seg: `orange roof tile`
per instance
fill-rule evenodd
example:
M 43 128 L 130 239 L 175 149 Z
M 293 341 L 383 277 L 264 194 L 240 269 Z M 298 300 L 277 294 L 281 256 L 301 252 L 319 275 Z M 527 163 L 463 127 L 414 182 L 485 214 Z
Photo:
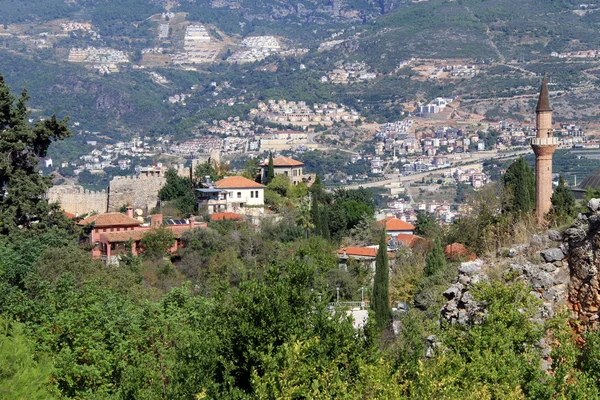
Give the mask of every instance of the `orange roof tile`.
M 399 234 L 395 237 L 396 242 L 401 243 L 405 246 L 410 247 L 412 248 L 421 243 L 423 243 L 428 240 L 417 235 L 409 234 Z
M 361 247 L 345 247 L 338 250 L 337 253 L 341 255 L 345 253 L 349 256 L 376 257 L 378 250 L 377 248 Z
M 239 220 L 243 219 L 243 216 L 239 214 L 231 212 L 221 212 L 219 213 L 215 213 L 210 215 L 211 220 L 215 221 L 232 220 Z
M 238 188 L 264 188 L 264 185 L 261 184 L 241 176 L 231 176 L 220 180 L 215 183 L 216 187 L 221 189 Z
M 100 214 L 92 215 L 78 222 L 79 225 L 86 225 L 94 223 L 96 227 L 123 226 L 135 226 L 140 225 L 140 221 L 121 213 L 106 213 L 104 214 Z
M 476 259 L 476 255 L 468 250 L 463 244 L 459 243 L 453 243 L 448 245 L 444 248 L 444 252 L 445 256 L 451 259 L 467 258 L 472 261 Z
M 141 240 L 144 234 L 150 230 L 141 230 L 137 231 L 128 231 L 112 232 L 100 233 L 100 241 L 105 242 L 111 243 L 124 242 L 129 241 L 127 240 L 137 241 Z
M 411 231 L 415 230 L 415 226 L 409 223 L 399 219 L 395 217 L 389 217 L 379 222 L 381 225 L 385 224 L 386 231 Z
M 76 214 L 71 213 L 66 211 L 63 211 L 63 213 L 67 218 L 72 219 L 76 217 Z
M 273 159 L 273 163 L 274 167 L 297 167 L 302 166 L 305 164 L 301 162 L 290 158 L 281 156 L 282 157 L 277 157 Z M 268 161 L 262 163 L 261 166 L 268 166 Z

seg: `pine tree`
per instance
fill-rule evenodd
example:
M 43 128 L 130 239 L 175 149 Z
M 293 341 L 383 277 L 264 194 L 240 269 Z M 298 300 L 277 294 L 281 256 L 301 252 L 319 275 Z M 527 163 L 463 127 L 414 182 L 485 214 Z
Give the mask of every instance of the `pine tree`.
M 312 223 L 314 227 L 314 233 L 318 235 L 322 235 L 322 227 L 321 216 L 318 203 L 317 198 L 314 194 L 311 199 L 311 215 Z
M 27 122 L 29 115 L 26 104 L 29 98 L 25 89 L 17 101 L 10 93 L 10 89 L 0 74 L 0 232 L 5 234 L 18 227 L 23 227 L 35 225 L 40 228 L 55 224 L 62 224 L 57 207 L 50 206 L 43 196 L 52 184 L 50 177 L 38 175 L 38 163 L 41 158 L 46 157 L 48 148 L 53 141 L 59 140 L 71 136 L 67 124 L 68 118 L 58 121 L 55 115 L 43 121 L 38 120 L 32 125 Z
M 514 195 L 506 206 L 508 211 L 514 211 L 529 212 L 535 207 L 535 177 L 533 171 L 522 156 L 509 167 L 503 177 L 503 184 L 505 189 Z
M 553 194 L 551 199 L 553 207 L 553 212 L 558 216 L 572 216 L 575 205 L 575 199 L 573 194 L 570 189 L 566 185 L 564 179 L 561 174 L 559 178 L 559 182 Z
M 446 261 L 441 244 L 439 238 L 436 237 L 433 248 L 432 249 L 427 256 L 426 261 L 424 272 L 425 276 L 431 276 L 436 274 L 444 269 L 446 265 Z
M 266 182 L 267 184 L 275 177 L 274 166 L 273 156 L 272 153 L 269 153 L 269 159 L 268 166 L 266 174 Z
M 379 243 L 379 248 L 376 257 L 376 268 L 374 280 L 372 307 L 375 313 L 375 322 L 379 330 L 385 329 L 389 325 L 391 318 L 391 310 L 389 302 L 389 268 L 387 252 L 387 246 L 385 233 L 382 233 Z

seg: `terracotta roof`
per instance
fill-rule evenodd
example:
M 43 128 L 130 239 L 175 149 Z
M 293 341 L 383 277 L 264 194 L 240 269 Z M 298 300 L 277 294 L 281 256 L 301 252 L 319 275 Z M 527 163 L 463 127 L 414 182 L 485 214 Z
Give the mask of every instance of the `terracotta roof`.
M 216 187 L 220 189 L 237 188 L 264 188 L 264 185 L 261 184 L 241 176 L 231 176 L 220 180 L 215 183 Z
M 142 239 L 145 234 L 151 230 L 150 228 L 141 229 L 132 231 L 106 232 L 100 234 L 101 241 L 105 241 L 113 243 L 116 242 L 124 242 L 128 240 L 138 241 Z M 164 227 L 172 231 L 176 238 L 181 238 L 184 232 L 191 229 L 189 223 L 184 225 L 165 225 Z M 206 223 L 202 223 L 198 224 L 195 224 L 194 228 L 201 227 L 206 227 Z
M 231 212 L 221 212 L 219 213 L 215 213 L 210 215 L 211 220 L 215 221 L 232 220 L 239 220 L 243 219 L 243 216 L 239 214 Z
M 417 235 L 409 234 L 398 234 L 395 238 L 396 242 L 401 243 L 405 246 L 413 248 L 414 247 L 420 243 L 425 242 L 427 239 L 421 237 Z
M 120 242 L 125 242 L 129 240 L 136 241 L 142 240 L 143 235 L 149 230 L 141 230 L 137 231 L 128 231 L 112 232 L 100 233 L 100 241 L 105 242 L 113 243 Z
M 338 255 L 344 255 L 344 252 L 348 256 L 364 257 L 368 257 L 375 258 L 379 249 L 375 247 L 364 247 L 350 246 L 348 247 L 344 247 L 336 251 Z M 390 252 L 387 252 L 389 258 L 394 258 L 394 254 Z
M 539 96 L 538 101 L 536 108 L 536 112 L 551 111 L 552 111 L 549 100 L 549 90 L 548 92 L 546 77 L 544 76 L 542 80 L 542 83 Z
M 448 245 L 444 248 L 444 252 L 445 256 L 451 259 L 466 258 L 472 261 L 476 259 L 476 255 L 469 251 L 463 244 L 459 243 L 453 243 Z
M 76 214 L 71 213 L 66 211 L 63 211 L 63 214 L 68 218 L 72 219 L 76 217 Z
M 140 225 L 140 221 L 121 213 L 107 213 L 103 214 L 92 215 L 77 223 L 80 225 L 86 225 L 94 223 L 96 227 L 123 226 L 135 226 Z
M 273 159 L 273 163 L 274 167 L 295 167 L 302 166 L 305 164 L 301 162 L 290 158 L 281 156 L 282 157 L 277 157 Z M 268 161 L 261 163 L 261 166 L 268 166 Z
M 377 248 L 363 247 L 345 247 L 338 250 L 337 253 L 341 255 L 345 253 L 349 256 L 376 257 L 378 250 Z
M 381 225 L 385 224 L 386 231 L 412 231 L 416 228 L 411 224 L 395 217 L 389 217 L 379 222 Z

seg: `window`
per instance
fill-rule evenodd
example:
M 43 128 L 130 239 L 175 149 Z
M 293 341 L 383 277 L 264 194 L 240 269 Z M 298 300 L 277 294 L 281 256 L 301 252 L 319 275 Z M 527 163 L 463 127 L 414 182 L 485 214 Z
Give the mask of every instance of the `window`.
M 234 192 L 229 192 L 229 197 L 232 198 L 234 197 Z
M 254 193 L 256 192 L 252 191 L 251 192 L 251 198 L 254 198 Z
M 238 199 L 241 198 L 241 192 L 237 192 L 237 197 Z
M 258 198 L 259 198 L 259 192 L 257 189 L 255 192 L 255 197 Z

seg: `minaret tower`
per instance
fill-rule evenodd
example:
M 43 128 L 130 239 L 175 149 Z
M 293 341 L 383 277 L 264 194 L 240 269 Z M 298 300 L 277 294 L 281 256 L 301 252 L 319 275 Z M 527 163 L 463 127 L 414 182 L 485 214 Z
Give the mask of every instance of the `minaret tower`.
M 536 215 L 538 224 L 544 224 L 544 215 L 551 210 L 551 197 L 553 192 L 552 183 L 552 156 L 558 145 L 558 139 L 552 136 L 552 111 L 549 100 L 549 94 L 546 79 L 544 75 L 536 109 L 536 137 L 531 139 L 531 145 L 536 156 Z

